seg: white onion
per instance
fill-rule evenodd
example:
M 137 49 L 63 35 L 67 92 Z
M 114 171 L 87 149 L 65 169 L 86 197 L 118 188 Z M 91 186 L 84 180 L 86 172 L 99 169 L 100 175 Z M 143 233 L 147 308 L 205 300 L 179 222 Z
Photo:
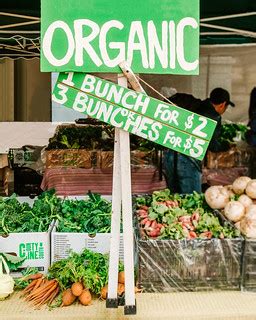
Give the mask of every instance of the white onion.
M 244 193 L 245 190 L 247 185 L 251 179 L 251 178 L 246 176 L 242 176 L 234 180 L 232 187 L 233 185 L 233 191 L 237 194 L 239 195 Z
M 225 206 L 229 201 L 229 192 L 222 186 L 210 186 L 205 192 L 205 199 L 208 205 L 213 209 L 223 209 Z
M 241 220 L 245 214 L 245 208 L 242 203 L 241 203 L 238 201 L 232 201 L 228 202 L 224 209 L 224 213 L 227 218 L 231 221 L 233 222 L 237 222 Z
M 251 205 L 252 205 L 253 202 L 251 198 L 244 194 L 242 194 L 238 199 L 238 201 L 242 203 L 243 204 L 245 208 L 247 208 Z
M 256 179 L 251 180 L 247 185 L 246 188 L 245 192 L 246 190 L 246 194 L 251 198 L 254 199 L 256 199 Z

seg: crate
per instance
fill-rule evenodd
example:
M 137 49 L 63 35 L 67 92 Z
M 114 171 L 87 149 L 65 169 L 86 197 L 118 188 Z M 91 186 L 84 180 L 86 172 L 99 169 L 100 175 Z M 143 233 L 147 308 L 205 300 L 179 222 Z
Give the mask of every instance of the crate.
M 241 237 L 236 239 L 204 239 L 182 240 L 138 240 L 139 274 L 139 282 L 145 292 L 166 292 L 189 291 L 237 290 L 240 290 L 241 264 L 243 241 Z
M 6 236 L 0 235 L 0 252 L 13 254 L 20 257 L 25 259 L 22 265 L 18 269 L 17 271 L 12 272 L 12 276 L 17 277 L 21 275 L 22 270 L 28 267 L 37 267 L 41 273 L 46 274 L 50 265 L 50 237 L 51 231 L 53 227 L 53 222 L 47 232 L 41 232 L 11 233 Z
M 252 149 L 254 148 L 249 148 L 243 149 L 236 147 L 234 147 L 229 150 L 224 152 L 212 152 L 208 151 L 207 153 L 206 162 L 206 167 L 210 169 L 216 169 L 227 168 L 251 166 L 255 152 L 256 151 Z
M 242 273 L 242 290 L 245 291 L 249 291 L 256 292 L 256 240 L 254 239 L 245 239 L 244 252 L 243 258 Z
M 92 166 L 92 158 L 91 151 L 80 149 L 59 149 L 57 150 L 50 150 L 46 151 L 46 168 L 67 167 L 89 168 L 93 167 Z

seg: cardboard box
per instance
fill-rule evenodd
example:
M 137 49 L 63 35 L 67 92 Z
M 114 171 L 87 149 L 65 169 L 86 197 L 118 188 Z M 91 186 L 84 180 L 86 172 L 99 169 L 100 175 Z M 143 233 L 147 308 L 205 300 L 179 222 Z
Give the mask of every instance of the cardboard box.
M 20 233 L 12 233 L 7 236 L 0 236 L 0 252 L 8 253 L 13 254 L 22 258 L 27 258 L 23 263 L 18 270 L 13 272 L 12 275 L 17 277 L 20 276 L 21 270 L 27 267 L 37 267 L 42 273 L 46 274 L 48 269 L 50 265 L 50 236 L 53 226 L 53 222 L 49 228 L 48 232 Z
M 91 155 L 91 151 L 89 151 L 81 149 L 62 149 L 64 150 L 58 149 L 60 150 L 47 150 L 46 153 L 46 168 L 67 167 L 87 168 L 91 168 L 92 166 Z
M 82 250 L 86 248 L 96 252 L 104 254 L 108 254 L 110 250 L 110 243 L 111 233 L 100 233 L 93 235 L 86 233 L 65 233 L 56 231 L 56 225 L 55 225 L 51 234 L 51 263 L 68 257 L 71 250 L 78 253 L 82 252 Z M 121 233 L 120 240 L 120 244 L 119 257 L 123 262 L 123 238 Z

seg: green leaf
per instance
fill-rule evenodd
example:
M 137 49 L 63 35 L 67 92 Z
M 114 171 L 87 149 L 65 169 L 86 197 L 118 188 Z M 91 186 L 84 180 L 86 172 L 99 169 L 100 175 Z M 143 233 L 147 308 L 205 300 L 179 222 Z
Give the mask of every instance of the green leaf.
M 2 255 L 5 259 L 11 271 L 14 271 L 18 269 L 18 267 L 20 267 L 25 259 L 26 258 L 23 258 L 6 253 L 0 253 L 0 255 Z

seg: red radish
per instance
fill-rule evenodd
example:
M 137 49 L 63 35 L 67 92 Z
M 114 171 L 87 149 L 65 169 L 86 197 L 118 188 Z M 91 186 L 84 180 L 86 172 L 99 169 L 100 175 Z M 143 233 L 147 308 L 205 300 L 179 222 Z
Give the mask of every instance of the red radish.
M 189 216 L 181 216 L 181 218 L 180 216 L 178 220 L 182 222 L 190 222 L 191 221 L 191 217 Z
M 191 219 L 192 220 L 199 221 L 200 217 L 199 213 L 195 211 L 196 212 L 193 212 Z
M 147 218 L 144 218 L 140 223 L 143 225 L 144 225 L 148 222 L 146 221 L 151 221 Z
M 151 227 L 155 229 L 157 227 L 157 223 L 156 220 L 153 220 L 151 226 Z
M 141 206 L 140 209 L 147 211 L 148 211 L 149 207 L 147 206 Z
M 145 225 L 145 228 L 149 228 L 151 225 L 152 221 L 148 220 Z
M 197 234 L 193 231 L 191 231 L 190 230 L 189 235 L 191 239 L 197 238 Z
M 200 234 L 200 238 L 210 238 L 208 239 L 212 238 L 212 232 L 211 231 L 207 231 L 205 232 L 204 232 Z

